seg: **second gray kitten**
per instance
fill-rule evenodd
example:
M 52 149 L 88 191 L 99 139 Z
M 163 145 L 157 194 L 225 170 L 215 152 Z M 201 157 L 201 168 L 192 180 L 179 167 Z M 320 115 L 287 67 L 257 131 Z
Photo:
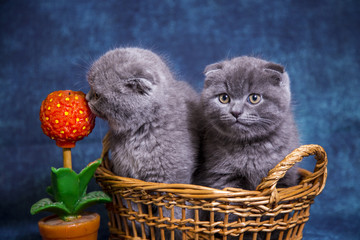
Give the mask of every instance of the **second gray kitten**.
M 197 184 L 208 186 L 221 189 L 227 187 L 235 187 L 250 190 L 254 190 L 271 169 L 293 150 L 299 146 L 298 134 L 291 110 L 291 104 L 290 83 L 288 75 L 284 70 L 283 66 L 252 57 L 240 57 L 225 61 L 207 66 L 205 70 L 206 77 L 201 99 L 204 126 L 203 149 L 203 158 L 194 177 Z M 277 186 L 291 186 L 297 183 L 297 170 L 293 167 Z
M 202 145 L 202 158 L 194 175 L 194 183 L 210 187 L 221 189 L 228 187 L 240 188 L 248 190 L 254 190 L 271 169 L 275 167 L 286 155 L 299 146 L 298 134 L 291 110 L 290 80 L 283 66 L 252 57 L 240 57 L 213 64 L 206 67 L 205 72 L 206 77 L 201 97 L 204 131 Z M 279 182 L 276 187 L 286 187 L 296 185 L 298 180 L 297 170 L 294 166 L 287 173 Z M 207 220 L 209 216 L 205 211 L 201 213 L 202 220 Z M 238 217 L 234 215 L 229 215 L 229 222 L 236 221 Z M 222 219 L 221 214 L 215 214 L 215 222 Z M 276 239 L 279 232 L 275 231 L 270 239 Z M 245 234 L 244 239 L 252 239 L 251 234 Z M 263 239 L 263 235 L 259 234 L 257 239 Z M 239 239 L 234 237 L 228 237 L 228 239 Z

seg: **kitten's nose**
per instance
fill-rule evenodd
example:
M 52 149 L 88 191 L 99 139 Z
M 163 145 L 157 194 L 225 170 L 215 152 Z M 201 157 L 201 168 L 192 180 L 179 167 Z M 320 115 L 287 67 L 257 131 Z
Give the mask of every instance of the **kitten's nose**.
M 239 111 L 231 111 L 231 114 L 237 119 L 241 114 L 241 112 Z
M 89 91 L 86 95 L 85 99 L 88 101 L 90 101 L 90 93 Z

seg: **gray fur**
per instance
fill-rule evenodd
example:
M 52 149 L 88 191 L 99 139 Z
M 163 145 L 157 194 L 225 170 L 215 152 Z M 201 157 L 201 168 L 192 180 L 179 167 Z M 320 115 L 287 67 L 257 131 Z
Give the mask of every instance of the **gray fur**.
M 195 174 L 195 183 L 221 189 L 225 187 L 236 187 L 254 191 L 257 186 L 270 170 L 288 154 L 299 146 L 297 130 L 291 110 L 291 104 L 290 83 L 288 75 L 282 66 L 252 57 L 238 57 L 236 58 L 207 66 L 205 70 L 206 77 L 201 99 L 204 125 L 203 158 Z M 297 169 L 292 168 L 278 186 L 290 186 L 297 184 Z M 254 93 L 261 95 L 261 101 L 254 105 L 247 101 L 248 96 Z M 221 103 L 218 98 L 221 93 L 227 93 L 230 97 L 230 102 L 226 104 Z M 239 114 L 238 123 L 231 112 Z
M 205 70 L 206 77 L 201 97 L 202 115 L 204 130 L 202 145 L 202 157 L 194 174 L 194 183 L 220 189 L 231 187 L 254 190 L 271 169 L 293 150 L 299 146 L 298 134 L 291 110 L 291 104 L 290 83 L 288 75 L 282 66 L 252 57 L 240 57 L 209 65 Z M 284 178 L 279 181 L 277 187 L 285 187 L 296 185 L 298 180 L 297 170 L 294 166 L 287 173 Z M 252 105 L 248 100 L 249 95 L 254 93 L 261 95 L 261 102 Z M 224 104 L 219 101 L 219 95 L 225 93 L 230 97 L 229 103 Z M 201 218 L 206 221 L 209 217 L 207 212 L 201 212 Z M 230 215 L 229 222 L 237 221 L 237 216 Z M 276 230 L 272 235 L 271 239 L 277 239 L 278 233 Z M 215 221 L 222 219 L 221 214 L 215 214 Z M 245 234 L 244 239 L 252 239 L 251 234 Z M 264 234 L 259 234 L 258 239 L 265 239 Z M 239 239 L 236 237 L 228 237 L 228 239 Z
M 148 50 L 136 48 L 120 48 L 108 52 L 95 62 L 88 73 L 88 79 L 91 89 L 87 96 L 91 110 L 97 115 L 107 120 L 110 126 L 111 138 L 111 157 L 113 164 L 113 170 L 117 175 L 140 179 L 146 181 L 172 183 L 189 183 L 197 150 L 197 136 L 193 131 L 192 112 L 196 107 L 198 97 L 195 91 L 185 82 L 176 81 L 168 68 L 159 56 Z
M 190 183 L 198 150 L 199 141 L 194 115 L 199 103 L 199 96 L 187 83 L 175 80 L 168 67 L 159 56 L 148 50 L 136 48 L 119 48 L 108 52 L 97 60 L 92 66 L 88 74 L 88 79 L 91 89 L 87 95 L 87 99 L 92 112 L 108 121 L 111 137 L 110 144 L 111 159 L 114 173 L 120 176 L 135 178 L 150 182 L 175 183 Z M 175 208 L 175 217 L 181 220 L 181 209 Z M 164 215 L 170 217 L 170 213 L 164 208 Z M 137 208 L 134 204 L 133 208 Z

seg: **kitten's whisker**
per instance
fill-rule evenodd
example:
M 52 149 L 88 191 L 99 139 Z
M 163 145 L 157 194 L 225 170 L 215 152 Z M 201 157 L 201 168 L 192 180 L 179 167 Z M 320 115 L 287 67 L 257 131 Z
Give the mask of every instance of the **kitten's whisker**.
M 260 120 L 259 118 L 260 122 L 265 124 L 270 125 L 274 124 L 274 121 L 273 120 L 260 118 Z

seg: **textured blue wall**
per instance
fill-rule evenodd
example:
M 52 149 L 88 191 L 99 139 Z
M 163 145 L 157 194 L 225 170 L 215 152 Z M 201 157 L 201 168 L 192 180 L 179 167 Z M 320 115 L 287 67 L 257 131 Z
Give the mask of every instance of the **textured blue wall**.
M 0 150 L 1 154 L 0 175 L 1 202 L 0 207 L 0 234 L 2 239 L 39 239 L 36 221 L 44 215 L 29 216 L 29 209 L 34 202 L 46 196 L 45 189 L 50 180 L 49 175 L 51 166 L 60 167 L 62 155 L 60 149 L 42 133 L 38 116 L 40 104 L 49 92 L 61 89 L 81 90 L 87 93 L 86 71 L 93 60 L 112 48 L 122 46 L 138 46 L 148 48 L 166 56 L 172 64 L 172 69 L 183 79 L 191 83 L 199 92 L 202 88 L 203 70 L 206 65 L 225 58 L 241 55 L 253 55 L 284 64 L 291 78 L 296 117 L 304 144 L 314 143 L 322 145 L 329 155 L 329 175 L 326 187 L 311 209 L 311 217 L 304 231 L 305 239 L 359 239 L 360 213 L 360 116 L 359 103 L 360 81 L 359 77 L 360 63 L 360 5 L 357 0 L 301 1 L 192 1 L 188 0 L 176 1 L 111 1 L 82 0 L 78 1 L 0 0 Z M 106 123 L 98 120 L 93 134 L 79 143 L 73 151 L 74 170 L 79 170 L 101 154 L 101 139 L 107 129 Z M 104 219 L 99 239 L 107 239 L 106 214 L 101 206 L 94 210 L 101 212 Z M 89 189 L 96 189 L 97 185 L 93 182 Z

